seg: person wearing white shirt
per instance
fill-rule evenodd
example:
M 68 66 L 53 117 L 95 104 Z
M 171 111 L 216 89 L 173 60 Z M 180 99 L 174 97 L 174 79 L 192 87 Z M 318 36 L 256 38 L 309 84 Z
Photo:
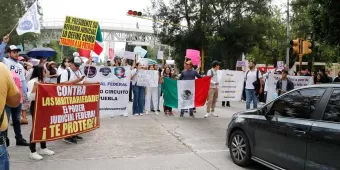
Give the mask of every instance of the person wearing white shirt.
M 14 72 L 19 75 L 21 83 L 23 95 L 27 95 L 27 91 L 25 74 L 25 70 L 23 66 L 18 61 L 19 56 L 19 52 L 22 50 L 14 45 L 10 45 L 7 49 L 6 52 L 9 57 L 7 58 L 1 58 L 3 57 L 3 53 L 5 50 L 6 45 L 9 40 L 9 35 L 8 35 L 3 38 L 3 41 L 0 46 L 0 59 L 7 67 L 11 72 Z M 20 123 L 22 108 L 22 102 L 19 106 L 12 108 L 14 107 L 7 106 L 5 107 L 8 120 L 11 116 L 12 118 L 13 124 L 13 128 L 15 133 L 16 145 L 19 146 L 29 146 L 29 144 L 22 136 Z M 7 137 L 7 131 L 9 130 L 6 130 L 5 134 L 6 140 L 10 141 Z
M 79 68 L 82 64 L 83 63 L 81 58 L 77 56 L 75 56 L 69 60 L 69 67 L 61 73 L 60 82 L 62 84 L 83 84 L 88 82 L 84 81 L 85 75 L 81 72 Z M 68 143 L 72 143 L 76 144 L 77 142 L 77 140 L 82 140 L 83 138 L 79 136 L 75 136 L 67 138 L 66 139 L 65 137 L 64 142 Z
M 207 112 L 204 117 L 207 118 L 210 114 L 215 117 L 219 117 L 218 116 L 215 112 L 214 114 L 216 102 L 218 97 L 218 84 L 219 86 L 217 72 L 219 69 L 220 64 L 218 61 L 214 61 L 212 64 L 212 68 L 207 72 L 207 76 L 211 76 L 210 87 L 208 94 L 207 111 Z
M 31 102 L 30 111 L 32 115 L 32 122 L 34 121 L 35 113 L 35 101 L 36 91 L 38 83 L 43 82 L 44 76 L 44 70 L 43 66 L 39 65 L 36 66 L 35 65 L 32 73 L 31 80 L 27 82 L 28 92 L 28 98 Z M 36 152 L 36 143 L 34 143 L 30 142 L 30 151 L 31 151 L 28 157 L 34 160 L 41 160 L 44 158 L 40 155 L 46 155 L 50 156 L 54 155 L 54 152 L 46 148 L 46 142 L 40 142 L 40 148 L 41 148 L 39 153 Z M 31 130 L 30 141 L 32 141 L 32 132 Z
M 68 58 L 64 58 L 62 61 L 62 62 L 57 71 L 57 74 L 58 76 L 62 74 L 62 72 L 64 72 L 69 66 L 69 59 Z
M 245 78 L 246 84 L 245 88 L 246 96 L 246 109 L 250 109 L 250 104 L 252 100 L 253 102 L 253 108 L 257 108 L 257 90 L 260 95 L 262 92 L 262 75 L 258 72 L 260 71 L 255 68 L 256 63 L 254 61 L 250 61 L 249 64 L 249 69 L 246 73 Z M 253 85 L 255 84 L 259 85 L 256 87 Z M 253 83 L 256 82 L 258 83 Z

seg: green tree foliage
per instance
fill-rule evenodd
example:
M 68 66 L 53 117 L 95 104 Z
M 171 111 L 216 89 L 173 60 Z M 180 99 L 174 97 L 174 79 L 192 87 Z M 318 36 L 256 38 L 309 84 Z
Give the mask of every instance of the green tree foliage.
M 211 61 L 218 60 L 222 62 L 224 68 L 235 68 L 236 61 L 240 59 L 243 52 L 248 53 L 258 44 L 264 44 L 265 40 L 266 28 L 264 21 L 258 18 L 270 16 L 269 7 L 269 0 L 230 0 L 226 1 L 218 0 L 174 0 L 170 1 L 170 6 L 165 5 L 162 0 L 152 0 L 152 5 L 148 11 L 156 20 L 165 20 L 165 24 L 159 24 L 155 22 L 154 27 L 156 33 L 160 39 L 162 44 L 167 44 L 173 46 L 172 56 L 181 68 L 184 58 L 186 49 L 190 48 L 200 50 L 204 49 L 205 55 L 205 68 L 208 69 Z M 177 24 L 185 24 L 187 27 L 178 26 Z
M 18 21 L 25 13 L 28 9 L 34 2 L 36 0 L 0 0 L 0 24 L 0 33 L 1 37 L 7 34 L 14 28 L 14 30 L 11 34 L 10 42 L 8 43 L 17 45 L 20 44 L 24 45 L 24 43 L 33 43 L 37 40 L 38 36 L 37 34 L 31 33 L 27 33 L 21 36 L 18 36 L 15 30 L 15 27 L 18 22 Z M 42 10 L 38 3 L 38 11 L 42 19 Z

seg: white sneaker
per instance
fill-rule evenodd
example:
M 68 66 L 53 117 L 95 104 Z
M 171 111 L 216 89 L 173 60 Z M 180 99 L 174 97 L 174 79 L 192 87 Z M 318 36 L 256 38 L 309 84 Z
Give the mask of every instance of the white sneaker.
M 141 116 L 143 116 L 143 113 L 140 113 L 142 114 L 138 114 Z
M 158 115 L 160 114 L 156 111 L 155 114 Z
M 36 152 L 33 153 L 30 153 L 29 156 L 30 159 L 37 160 L 41 160 L 44 158 Z
M 218 115 L 213 112 L 210 114 L 215 117 L 218 117 Z
M 42 155 L 46 155 L 50 156 L 54 155 L 54 151 L 48 150 L 50 149 L 44 148 L 46 149 L 41 149 L 39 153 Z
M 145 111 L 147 112 L 144 114 L 148 115 L 149 113 L 149 111 Z
M 210 117 L 208 116 L 211 114 L 207 113 L 204 115 L 204 118 Z

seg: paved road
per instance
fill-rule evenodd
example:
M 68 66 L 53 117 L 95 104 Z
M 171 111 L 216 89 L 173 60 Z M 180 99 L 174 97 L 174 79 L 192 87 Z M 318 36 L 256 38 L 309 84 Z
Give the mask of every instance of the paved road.
M 233 113 L 244 110 L 246 104 L 236 102 L 231 104 L 232 108 L 226 108 L 218 107 L 216 112 L 219 114 L 219 118 L 211 117 L 204 119 L 205 107 L 197 109 L 196 118 L 190 118 L 187 113 L 183 119 L 179 117 L 178 111 L 175 111 L 175 117 L 168 117 L 163 114 L 157 116 L 153 114 L 141 116 L 118 117 L 101 119 L 101 127 L 94 131 L 83 135 L 84 140 L 76 145 L 66 144 L 61 141 L 50 142 L 47 144 L 50 149 L 56 152 L 55 156 L 45 157 L 40 161 L 33 161 L 28 158 L 29 149 L 25 147 L 10 146 L 9 150 L 11 158 L 11 170 L 70 170 L 143 170 L 163 170 L 179 169 L 188 170 L 192 169 L 199 170 L 214 170 L 219 169 L 236 170 L 240 170 L 244 169 L 233 164 L 230 158 L 229 151 L 225 145 L 225 132 L 228 124 Z M 29 137 L 30 125 L 22 126 L 23 134 L 26 139 Z M 248 169 L 266 169 L 265 167 L 256 164 Z M 13 130 L 11 127 L 9 131 L 12 142 L 14 145 Z

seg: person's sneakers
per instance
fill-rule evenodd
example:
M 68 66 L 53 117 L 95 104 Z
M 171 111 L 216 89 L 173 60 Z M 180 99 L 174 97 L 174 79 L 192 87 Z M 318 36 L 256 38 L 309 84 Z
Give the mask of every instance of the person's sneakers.
M 141 116 L 143 116 L 143 113 L 140 113 L 142 114 L 138 114 Z
M 147 112 L 144 114 L 148 115 L 149 113 L 149 111 L 145 111 Z
M 44 158 L 36 152 L 33 153 L 30 153 L 29 156 L 30 159 L 37 160 L 41 160 Z
M 180 116 L 182 119 L 184 116 L 184 114 L 181 113 Z
M 213 112 L 210 114 L 215 117 L 218 117 L 218 115 Z
M 83 137 L 77 135 L 73 137 L 76 139 L 77 140 L 83 140 Z
M 194 118 L 195 118 L 194 114 L 192 113 L 190 113 L 190 116 Z
M 151 112 L 155 112 L 155 110 L 153 109 L 151 109 Z
M 161 112 L 158 108 L 157 112 Z
M 77 144 L 77 140 L 74 138 L 66 138 L 62 140 L 66 143 L 73 144 Z
M 16 145 L 19 146 L 30 146 L 29 142 L 28 144 L 26 140 L 22 138 L 23 139 L 17 139 L 16 141 Z
M 50 149 L 44 148 L 46 149 L 41 149 L 39 153 L 41 154 L 39 155 L 46 155 L 51 156 L 55 154 L 54 151 L 48 150 Z
M 159 112 L 157 110 L 155 114 L 158 115 L 159 115 Z
M 207 113 L 204 115 L 204 118 L 210 117 L 208 116 L 211 114 Z

